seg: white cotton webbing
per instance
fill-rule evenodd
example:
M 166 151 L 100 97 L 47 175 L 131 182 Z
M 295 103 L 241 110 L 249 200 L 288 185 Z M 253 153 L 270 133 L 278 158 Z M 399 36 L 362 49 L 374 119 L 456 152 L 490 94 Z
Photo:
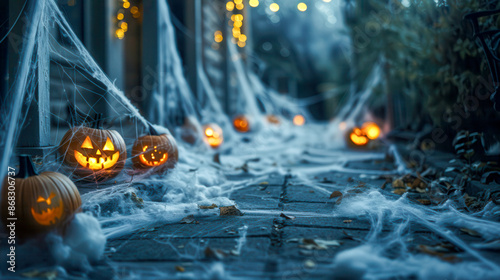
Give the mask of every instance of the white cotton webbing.
M 23 103 L 27 89 L 26 86 L 30 70 L 30 63 L 33 56 L 36 40 L 37 31 L 40 26 L 42 15 L 45 9 L 46 0 L 39 0 L 31 4 L 29 10 L 32 15 L 30 24 L 27 29 L 25 39 L 25 44 L 23 44 L 21 61 L 18 68 L 13 93 L 14 98 L 12 106 L 8 125 L 6 127 L 5 144 L 3 148 L 0 175 L 1 178 L 5 177 L 10 159 L 11 157 L 15 139 L 20 127 L 18 123 Z

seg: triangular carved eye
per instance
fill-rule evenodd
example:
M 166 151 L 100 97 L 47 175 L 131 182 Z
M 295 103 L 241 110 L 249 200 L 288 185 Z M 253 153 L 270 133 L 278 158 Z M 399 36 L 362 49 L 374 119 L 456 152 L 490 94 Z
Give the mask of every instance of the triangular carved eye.
M 114 151 L 115 149 L 113 144 L 110 140 L 109 137 L 108 137 L 104 147 L 103 150 L 106 151 Z
M 91 141 L 89 137 L 90 136 L 87 136 L 81 147 L 81 148 L 88 149 L 93 149 L 93 146 Z

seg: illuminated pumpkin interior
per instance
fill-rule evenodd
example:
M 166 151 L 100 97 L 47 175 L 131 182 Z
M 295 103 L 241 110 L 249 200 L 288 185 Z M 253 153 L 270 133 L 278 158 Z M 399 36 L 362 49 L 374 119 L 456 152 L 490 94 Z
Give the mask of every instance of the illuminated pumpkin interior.
M 119 151 L 114 152 L 115 150 L 114 144 L 112 142 L 109 137 L 107 139 L 104 146 L 103 145 L 102 151 L 96 144 L 92 142 L 91 138 L 87 136 L 81 146 L 82 150 L 80 151 L 75 149 L 74 152 L 75 158 L 79 164 L 83 167 L 88 168 L 92 170 L 96 170 L 107 169 L 112 167 L 116 164 L 118 160 L 120 155 Z M 106 152 L 111 152 L 110 156 Z
M 143 152 L 139 157 L 142 164 L 153 167 L 158 166 L 163 164 L 167 161 L 168 157 L 167 153 L 160 150 L 157 146 L 153 146 L 153 148 L 148 150 L 148 146 L 144 146 L 143 148 Z
M 34 207 L 31 207 L 31 212 L 33 217 L 37 223 L 41 225 L 48 226 L 55 223 L 62 218 L 63 210 L 63 203 L 61 197 L 56 201 L 55 205 L 53 205 L 56 195 L 52 192 L 47 199 L 41 196 L 38 197 L 36 203 L 38 204 L 37 207 L 39 209 L 44 209 L 46 210 L 36 211 Z
M 216 125 L 207 125 L 204 130 L 206 143 L 207 142 L 211 147 L 215 148 L 219 147 L 223 142 L 223 138 L 222 129 L 219 127 L 214 126 Z
M 369 141 L 369 138 L 364 135 L 362 130 L 358 128 L 354 128 L 349 137 L 353 144 L 360 146 L 366 145 Z
M 362 127 L 363 132 L 370 140 L 374 140 L 378 138 L 379 137 L 381 132 L 380 127 L 376 124 L 372 122 L 366 122 L 368 123 L 364 123 Z
M 233 124 L 235 128 L 238 132 L 242 132 L 245 133 L 249 131 L 250 130 L 250 126 L 248 120 L 245 116 L 238 116 L 233 120 Z
M 300 115 L 295 115 L 293 119 L 293 124 L 297 126 L 301 126 L 305 124 L 305 120 L 304 116 Z

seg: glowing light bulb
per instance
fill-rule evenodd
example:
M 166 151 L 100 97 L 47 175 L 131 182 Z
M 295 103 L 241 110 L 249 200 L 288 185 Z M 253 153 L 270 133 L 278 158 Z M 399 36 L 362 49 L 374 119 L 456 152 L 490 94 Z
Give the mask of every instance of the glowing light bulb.
M 242 10 L 244 8 L 244 4 L 240 3 L 241 4 L 237 4 L 236 7 L 238 10 Z
M 304 3 L 302 2 L 298 4 L 297 7 L 299 11 L 303 12 L 307 10 L 307 5 Z
M 272 3 L 269 7 L 272 12 L 276 12 L 279 11 L 280 8 L 278 4 L 276 3 Z
M 250 6 L 253 7 L 257 7 L 259 5 L 259 1 L 257 0 L 250 0 L 249 3 Z
M 226 3 L 226 7 L 227 11 L 233 11 L 235 7 L 235 4 L 231 1 L 230 1 Z
M 118 21 L 119 20 L 123 20 L 124 18 L 124 14 L 122 13 L 118 13 L 117 16 Z
M 245 47 L 246 43 L 242 41 L 238 41 L 237 44 L 240 48 L 241 48 Z
M 124 36 L 125 33 L 123 29 L 117 29 L 115 33 L 116 37 L 121 40 L 122 38 L 123 40 Z
M 123 4 L 123 8 L 128 9 L 130 7 L 130 3 L 128 2 L 124 2 Z
M 300 115 L 295 115 L 293 119 L 293 121 L 294 125 L 299 126 L 301 126 L 305 124 L 305 120 L 304 116 L 303 116 L 299 114 Z
M 138 7 L 137 6 L 133 6 L 130 10 L 131 13 L 134 14 L 138 13 L 139 11 Z
M 215 42 L 219 43 L 223 41 L 223 39 L 222 32 L 220 31 L 216 31 L 214 34 L 214 38 Z
M 128 29 L 128 24 L 126 22 L 122 22 L 120 25 L 121 29 L 122 29 L 126 32 Z
M 247 38 L 247 36 L 243 34 L 242 33 L 239 37 L 239 41 L 244 42 L 246 42 Z

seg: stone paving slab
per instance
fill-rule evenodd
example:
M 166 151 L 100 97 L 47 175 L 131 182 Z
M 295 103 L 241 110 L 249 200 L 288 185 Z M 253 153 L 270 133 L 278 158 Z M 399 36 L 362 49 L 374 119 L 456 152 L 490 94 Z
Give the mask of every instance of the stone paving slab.
M 260 260 L 266 257 L 266 253 L 271 243 L 270 239 L 266 237 L 247 237 L 240 253 L 236 254 L 238 238 L 195 238 L 191 239 L 163 238 L 148 239 L 120 241 L 117 240 L 109 242 L 108 247 L 113 248 L 115 252 L 108 253 L 108 258 L 114 261 L 136 261 L 140 262 L 147 261 L 174 261 L 197 260 L 218 259 L 215 257 L 207 256 L 204 250 L 208 247 L 217 252 L 221 250 L 220 254 L 224 260 L 238 259 L 244 257 L 245 260 Z

